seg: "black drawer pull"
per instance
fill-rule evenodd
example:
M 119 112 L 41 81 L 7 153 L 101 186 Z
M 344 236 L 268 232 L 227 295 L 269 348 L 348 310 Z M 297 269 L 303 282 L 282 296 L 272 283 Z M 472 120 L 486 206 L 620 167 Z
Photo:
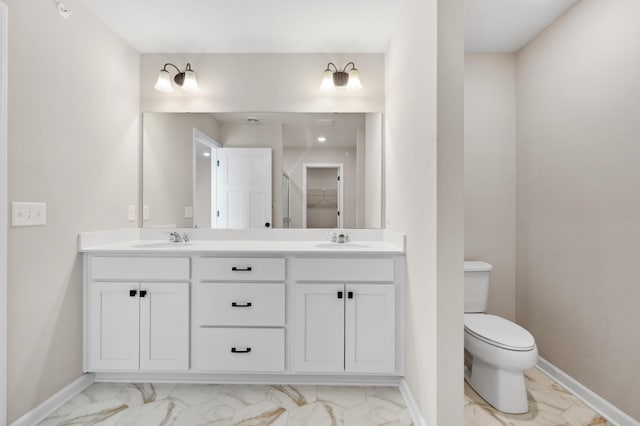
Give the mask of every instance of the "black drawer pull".
M 234 307 L 251 307 L 252 305 L 252 303 L 250 302 L 245 303 L 247 304 L 239 304 L 235 302 L 232 302 L 231 306 Z
M 137 290 L 130 290 L 129 293 L 130 297 L 135 297 L 137 294 Z
M 232 271 L 237 272 L 250 272 L 252 271 L 252 267 L 251 266 L 243 268 L 235 267 L 236 266 L 232 267 Z
M 140 297 L 144 298 L 145 296 L 146 298 L 147 292 L 146 290 L 145 290 L 141 290 L 140 293 Z
M 342 291 L 338 291 L 337 293 L 337 297 L 338 299 L 342 299 L 343 297 L 343 293 Z
M 348 293 L 348 299 L 353 299 L 353 293 L 354 292 L 350 291 Z
M 247 353 L 251 352 L 251 348 L 249 347 L 243 350 L 239 350 L 234 347 L 232 347 L 231 350 L 232 353 Z

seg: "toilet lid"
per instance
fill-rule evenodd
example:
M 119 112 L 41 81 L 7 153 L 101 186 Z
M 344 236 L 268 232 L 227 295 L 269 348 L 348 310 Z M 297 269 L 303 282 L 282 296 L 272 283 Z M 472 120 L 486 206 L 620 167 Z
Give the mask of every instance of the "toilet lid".
M 495 346 L 511 350 L 523 351 L 532 350 L 535 346 L 535 341 L 532 335 L 528 331 L 516 324 L 503 318 L 494 315 L 482 314 L 464 314 L 464 324 L 465 330 L 477 338 Z

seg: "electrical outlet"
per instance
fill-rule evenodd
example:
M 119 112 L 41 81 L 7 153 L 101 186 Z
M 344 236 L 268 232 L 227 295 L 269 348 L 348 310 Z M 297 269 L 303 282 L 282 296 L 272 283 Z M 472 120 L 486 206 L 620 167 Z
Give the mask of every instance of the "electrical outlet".
M 16 227 L 23 226 L 40 226 L 46 224 L 46 203 L 28 202 L 11 202 L 12 222 L 12 226 Z
M 190 206 L 185 206 L 184 213 L 185 218 L 192 218 L 193 216 L 193 208 Z
M 148 205 L 144 205 L 143 208 L 143 221 L 148 221 L 150 216 L 149 211 L 150 209 Z
M 135 214 L 136 208 L 135 210 L 135 205 L 128 205 L 128 221 L 131 222 L 135 221 L 136 217 L 135 218 Z

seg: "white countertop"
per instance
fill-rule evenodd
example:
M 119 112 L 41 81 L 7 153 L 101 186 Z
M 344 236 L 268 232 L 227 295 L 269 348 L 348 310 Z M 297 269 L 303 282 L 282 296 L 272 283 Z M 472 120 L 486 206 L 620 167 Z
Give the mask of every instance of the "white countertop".
M 171 243 L 166 239 L 160 239 L 165 232 L 160 233 L 137 228 L 133 229 L 81 233 L 79 237 L 79 251 L 85 253 L 106 253 L 115 254 L 152 253 L 214 253 L 219 254 L 228 253 L 276 253 L 291 254 L 295 253 L 312 254 L 348 253 L 355 254 L 401 254 L 405 253 L 404 234 L 386 230 L 356 230 L 349 232 L 352 236 L 352 242 L 342 244 L 334 243 L 317 238 L 325 235 L 312 230 L 299 230 L 291 232 L 265 232 L 240 231 L 220 233 L 190 231 L 192 239 L 189 243 Z

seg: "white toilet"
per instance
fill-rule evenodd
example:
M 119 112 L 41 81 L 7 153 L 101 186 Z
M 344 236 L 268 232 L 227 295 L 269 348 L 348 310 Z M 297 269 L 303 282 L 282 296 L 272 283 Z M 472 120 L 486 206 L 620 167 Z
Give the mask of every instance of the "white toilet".
M 464 318 L 464 347 L 473 357 L 470 372 L 465 369 L 465 378 L 472 388 L 486 401 L 499 410 L 506 413 L 525 413 L 529 411 L 523 370 L 533 367 L 537 363 L 538 353 L 533 336 L 526 330 L 513 322 L 497 316 L 485 314 L 489 289 L 491 265 L 485 262 L 473 261 L 464 261 L 465 311 Z

